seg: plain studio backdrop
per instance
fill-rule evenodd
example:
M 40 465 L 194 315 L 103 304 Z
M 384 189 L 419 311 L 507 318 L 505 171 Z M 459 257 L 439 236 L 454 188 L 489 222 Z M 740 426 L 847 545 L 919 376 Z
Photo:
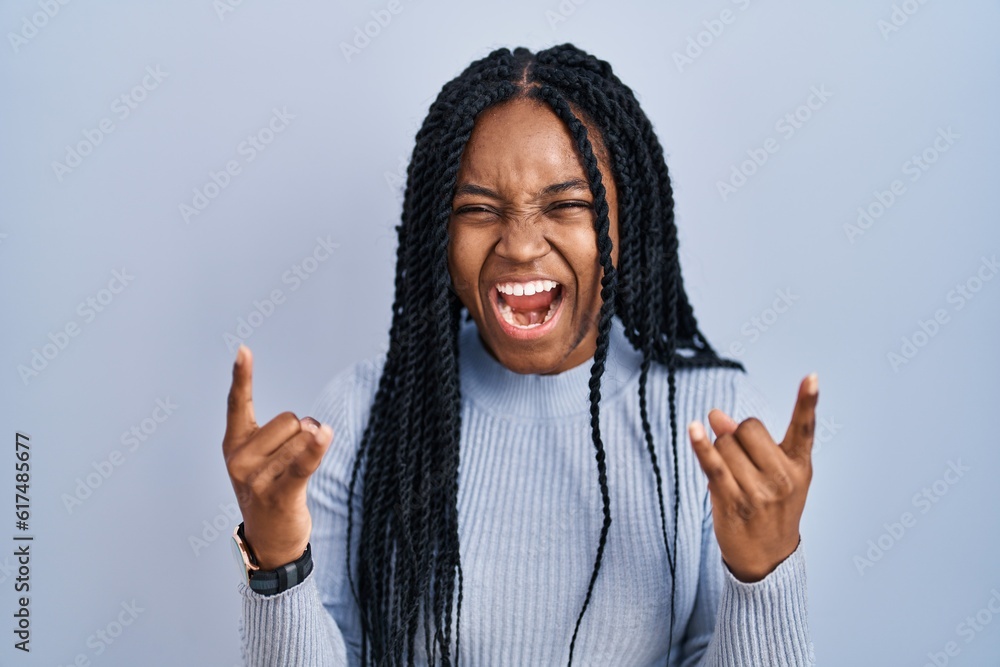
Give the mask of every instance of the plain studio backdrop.
M 996 161 L 1000 151 L 998 3 L 897 0 L 809 3 L 714 0 L 708 3 L 626 3 L 603 0 L 472 4 L 402 0 L 338 3 L 234 0 L 158 3 L 10 0 L 1 9 L 0 269 L 2 302 L 0 504 L 0 659 L 3 665 L 235 665 L 239 660 L 237 575 L 227 537 L 238 517 L 220 449 L 236 337 L 254 349 L 256 414 L 262 422 L 287 409 L 303 414 L 334 373 L 387 347 L 398 218 L 406 164 L 418 127 L 438 89 L 473 60 L 500 46 L 540 48 L 569 41 L 607 60 L 636 93 L 664 146 L 675 189 L 683 275 L 703 331 L 722 354 L 742 360 L 785 427 L 800 378 L 816 370 L 821 392 L 813 481 L 804 517 L 811 629 L 817 656 L 824 665 L 995 665 L 1000 651 L 1000 492 L 996 428 L 1000 280 Z M 29 655 L 15 649 L 20 576 L 13 537 L 30 535 Z M 28 528 L 16 528 L 16 432 L 30 436 Z

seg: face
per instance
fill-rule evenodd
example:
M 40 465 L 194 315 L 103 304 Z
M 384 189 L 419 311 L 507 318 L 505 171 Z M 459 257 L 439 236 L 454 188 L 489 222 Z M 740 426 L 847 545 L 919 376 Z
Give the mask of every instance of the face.
M 475 321 L 486 349 L 504 366 L 518 373 L 552 374 L 562 372 L 592 359 L 595 354 L 602 274 L 596 242 L 594 199 L 568 129 L 545 103 L 527 99 L 516 99 L 486 110 L 479 116 L 461 159 L 449 225 L 448 264 L 454 290 Z M 608 202 L 613 264 L 618 265 L 617 192 L 595 128 L 587 127 L 597 155 Z

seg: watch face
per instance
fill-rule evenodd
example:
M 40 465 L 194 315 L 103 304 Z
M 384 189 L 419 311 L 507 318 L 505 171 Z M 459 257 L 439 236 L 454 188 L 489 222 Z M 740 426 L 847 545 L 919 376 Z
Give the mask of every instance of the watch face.
M 249 586 L 249 574 L 242 547 L 237 537 L 234 534 L 231 539 L 231 545 L 234 559 L 239 571 L 241 579 L 245 585 Z

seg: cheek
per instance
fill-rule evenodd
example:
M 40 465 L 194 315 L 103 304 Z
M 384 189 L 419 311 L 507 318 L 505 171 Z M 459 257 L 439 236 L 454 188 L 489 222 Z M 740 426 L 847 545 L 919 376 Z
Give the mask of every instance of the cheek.
M 479 257 L 475 246 L 469 243 L 466 238 L 460 236 L 449 241 L 448 266 L 454 290 L 458 293 L 466 306 L 470 305 L 470 300 L 474 300 L 478 285 L 478 279 L 483 260 Z
M 582 228 L 570 237 L 564 238 L 561 245 L 564 249 L 568 260 L 573 268 L 582 287 L 590 285 L 593 280 L 600 280 L 601 269 L 594 230 Z

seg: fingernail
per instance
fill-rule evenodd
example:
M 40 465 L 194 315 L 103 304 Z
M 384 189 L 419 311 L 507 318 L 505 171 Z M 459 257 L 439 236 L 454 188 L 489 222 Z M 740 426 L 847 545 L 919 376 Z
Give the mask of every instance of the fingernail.
M 818 393 L 818 374 L 814 372 L 807 376 L 806 381 L 806 389 L 807 393 L 813 395 Z
M 705 431 L 703 425 L 698 421 L 693 421 L 688 425 L 689 434 L 692 440 L 703 440 L 705 437 Z
M 243 359 L 243 351 L 245 346 L 242 344 L 240 344 L 236 352 L 235 365 L 240 365 Z
M 306 417 L 301 419 L 300 418 L 300 422 L 302 429 L 308 431 L 312 433 L 317 433 L 320 427 L 319 423 L 314 419 L 310 417 Z
M 332 439 L 333 432 L 331 427 L 327 424 L 322 424 L 319 429 L 319 435 L 320 435 L 327 439 Z

